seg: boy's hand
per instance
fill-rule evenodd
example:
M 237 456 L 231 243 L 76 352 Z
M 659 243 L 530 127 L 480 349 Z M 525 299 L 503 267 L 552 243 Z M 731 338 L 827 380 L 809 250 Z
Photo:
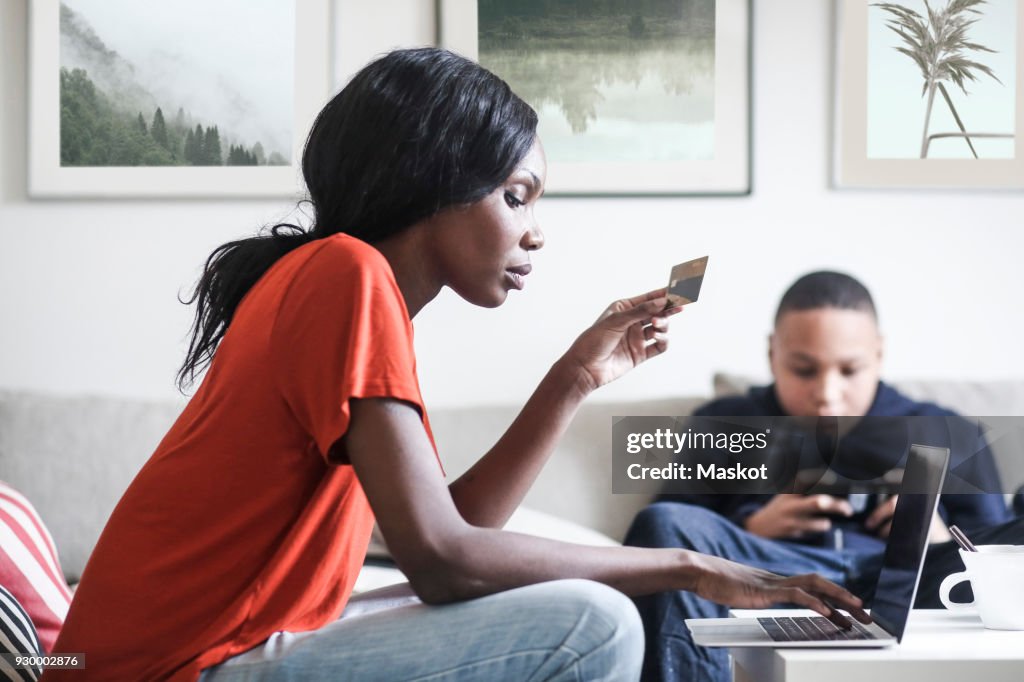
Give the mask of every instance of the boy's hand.
M 756 535 L 767 538 L 796 538 L 808 533 L 825 532 L 831 528 L 831 520 L 824 515 L 850 516 L 855 512 L 849 502 L 843 499 L 823 494 L 805 496 L 796 494 L 777 494 L 766 505 L 749 516 L 745 523 L 745 529 Z
M 865 521 L 865 526 L 869 531 L 873 531 L 880 538 L 888 538 L 890 533 L 898 495 L 894 495 L 876 507 Z M 945 524 L 937 512 L 933 515 L 929 531 L 929 543 L 934 544 L 948 541 L 952 538 Z

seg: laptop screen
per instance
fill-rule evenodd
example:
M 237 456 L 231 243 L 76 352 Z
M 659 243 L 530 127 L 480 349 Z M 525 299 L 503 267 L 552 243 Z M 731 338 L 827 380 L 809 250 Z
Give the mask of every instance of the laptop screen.
M 932 516 L 936 509 L 949 458 L 949 449 L 915 445 L 911 445 L 901 489 L 930 492 L 919 494 L 901 494 L 895 508 L 889 537 L 871 609 L 872 619 L 900 642 L 914 601 L 926 549 Z

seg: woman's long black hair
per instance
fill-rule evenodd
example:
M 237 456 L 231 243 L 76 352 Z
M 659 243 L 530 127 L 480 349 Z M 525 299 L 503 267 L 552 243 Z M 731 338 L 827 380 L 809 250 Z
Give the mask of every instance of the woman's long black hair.
M 504 81 L 470 60 L 442 49 L 421 48 L 394 51 L 368 64 L 321 110 L 307 138 L 302 161 L 303 174 L 315 216 L 310 229 L 281 222 L 253 237 L 229 242 L 212 251 L 191 297 L 182 302 L 197 304 L 188 352 L 176 379 L 183 392 L 210 362 L 243 296 L 278 259 L 304 243 L 341 232 L 374 244 L 450 206 L 471 204 L 485 197 L 506 180 L 534 142 L 537 120 L 534 110 L 513 93 Z

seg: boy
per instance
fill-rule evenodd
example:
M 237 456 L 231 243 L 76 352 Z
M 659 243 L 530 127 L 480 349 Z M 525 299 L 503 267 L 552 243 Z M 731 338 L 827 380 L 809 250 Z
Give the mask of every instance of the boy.
M 707 552 L 783 574 L 814 571 L 864 597 L 869 597 L 876 581 L 896 499 L 870 495 L 859 514 L 846 497 L 826 495 L 719 495 L 665 495 L 638 515 L 627 535 L 625 545 L 682 547 Z M 872 297 L 861 283 L 845 274 L 823 271 L 801 276 L 783 296 L 776 315 L 774 331 L 769 340 L 769 358 L 774 384 L 751 389 L 746 396 L 717 399 L 696 412 L 698 416 L 889 417 L 948 417 L 954 414 L 933 404 L 913 401 L 880 381 L 882 342 Z M 695 647 L 683 622 L 686 618 L 726 616 L 727 610 L 686 592 L 667 592 L 636 599 L 648 639 L 644 665 L 644 680 L 729 680 L 730 674 L 726 650 Z M 956 523 L 978 542 L 1017 544 L 1024 542 L 1024 523 L 1004 523 L 1010 518 L 1000 494 L 943 495 L 930 532 L 930 546 L 916 606 L 938 606 L 937 587 L 944 576 L 961 568 L 945 524 Z M 1000 482 L 990 453 L 983 441 L 954 449 L 954 461 L 970 455 L 971 479 L 986 491 L 1000 491 Z M 842 438 L 843 448 L 858 453 L 907 444 L 884 438 L 866 422 L 861 422 Z M 914 425 L 943 424 L 944 420 L 920 420 Z

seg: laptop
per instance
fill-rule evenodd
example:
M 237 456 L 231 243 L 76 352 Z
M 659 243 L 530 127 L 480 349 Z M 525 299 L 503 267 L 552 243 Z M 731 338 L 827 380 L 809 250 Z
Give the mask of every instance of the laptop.
M 916 594 L 926 552 L 931 521 L 936 509 L 949 461 L 949 449 L 917 445 L 911 445 L 901 489 L 915 491 L 921 494 L 901 494 L 897 503 L 871 610 L 873 623 L 864 625 L 854 621 L 852 629 L 842 630 L 822 616 L 788 616 L 785 609 L 774 610 L 771 617 L 686 619 L 686 623 L 696 644 L 713 647 L 777 647 L 880 648 L 894 645 L 901 641 Z

